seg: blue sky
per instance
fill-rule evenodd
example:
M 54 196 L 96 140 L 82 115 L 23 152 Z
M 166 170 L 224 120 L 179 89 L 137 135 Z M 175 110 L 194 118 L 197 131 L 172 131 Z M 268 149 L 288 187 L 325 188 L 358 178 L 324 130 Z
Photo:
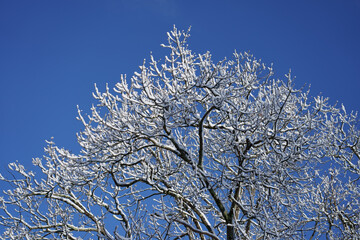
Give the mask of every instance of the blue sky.
M 360 104 L 360 1 L 356 0 L 281 1 L 277 0 L 250 1 L 210 0 L 205 1 L 171 0 L 107 0 L 103 1 L 83 0 L 0 0 L 0 148 L 1 152 L 0 163 L 3 172 L 9 162 L 18 160 L 30 168 L 32 158 L 42 156 L 45 140 L 54 137 L 55 143 L 76 152 L 80 149 L 76 143 L 76 133 L 83 128 L 76 119 L 77 113 L 76 104 L 87 113 L 96 101 L 91 97 L 95 82 L 103 90 L 107 82 L 111 88 L 119 80 L 120 74 L 125 73 L 130 77 L 151 51 L 158 58 L 163 58 L 166 51 L 159 46 L 166 41 L 166 32 L 172 29 L 173 23 L 182 30 L 192 26 L 191 35 L 189 42 L 190 48 L 200 54 L 210 49 L 215 59 L 219 60 L 226 56 L 230 57 L 234 50 L 250 52 L 268 64 L 273 63 L 277 79 L 282 77 L 291 69 L 296 78 L 295 84 L 300 87 L 306 83 L 311 85 L 311 94 L 330 97 L 330 102 L 344 103 L 348 110 L 358 111 Z

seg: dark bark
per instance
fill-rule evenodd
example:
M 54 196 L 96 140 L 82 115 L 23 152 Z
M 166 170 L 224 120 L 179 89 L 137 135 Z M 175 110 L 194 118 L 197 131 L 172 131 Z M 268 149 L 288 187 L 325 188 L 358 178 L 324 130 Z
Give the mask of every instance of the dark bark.
M 228 224 L 227 227 L 227 240 L 233 240 L 235 239 L 235 235 L 234 226 Z

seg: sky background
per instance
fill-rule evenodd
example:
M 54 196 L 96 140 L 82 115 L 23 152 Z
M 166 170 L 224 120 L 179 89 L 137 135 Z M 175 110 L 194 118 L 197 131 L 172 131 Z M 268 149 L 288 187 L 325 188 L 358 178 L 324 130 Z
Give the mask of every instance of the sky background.
M 152 52 L 157 59 L 162 58 L 167 52 L 159 46 L 167 40 L 166 32 L 171 31 L 174 24 L 180 29 L 187 29 L 191 26 L 190 48 L 197 53 L 211 52 L 216 60 L 231 56 L 235 49 L 240 52 L 248 51 L 267 64 L 274 63 L 275 78 L 283 78 L 290 68 L 296 77 L 295 83 L 298 88 L 311 83 L 311 96 L 321 94 L 330 98 L 330 103 L 344 103 L 348 110 L 358 111 L 360 106 L 360 0 L 342 0 L 336 1 L 326 0 L 308 1 L 276 0 L 250 1 L 208 0 L 204 1 L 172 0 L 83 0 L 0 0 L 0 172 L 4 173 L 8 163 L 17 160 L 30 169 L 32 157 L 41 157 L 47 140 L 53 137 L 57 145 L 78 152 L 79 148 L 76 142 L 76 133 L 82 129 L 81 123 L 76 120 L 78 104 L 85 114 L 96 101 L 92 97 L 95 82 L 102 91 L 108 82 L 111 88 L 120 78 L 120 74 L 127 74 L 129 78 L 143 61 Z

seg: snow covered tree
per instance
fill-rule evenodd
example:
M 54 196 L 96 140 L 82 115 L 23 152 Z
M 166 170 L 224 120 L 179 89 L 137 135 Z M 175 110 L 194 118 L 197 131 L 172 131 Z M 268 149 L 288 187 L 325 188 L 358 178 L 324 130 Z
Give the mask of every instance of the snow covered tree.
M 332 106 L 321 96 L 310 98 L 308 90 L 295 89 L 290 72 L 283 80 L 273 79 L 273 69 L 266 66 L 249 54 L 235 52 L 233 58 L 214 63 L 209 52 L 196 54 L 189 50 L 187 43 L 189 32 L 179 31 L 175 28 L 168 35 L 168 43 L 163 45 L 171 53 L 160 62 L 151 57 L 149 64 L 144 63 L 129 81 L 124 75 L 111 93 L 108 86 L 103 94 L 96 87 L 94 96 L 98 104 L 86 118 L 79 109 L 79 118 L 85 129 L 77 135 L 82 151 L 78 154 L 73 154 L 49 141 L 43 159 L 37 158 L 32 161 L 39 171 L 35 173 L 27 170 L 18 162 L 8 165 L 14 174 L 12 178 L 0 177 L 12 187 L 0 196 L 0 223 L 3 227 L 1 239 L 213 239 L 360 239 L 360 144 L 356 113 L 347 113 L 343 106 Z

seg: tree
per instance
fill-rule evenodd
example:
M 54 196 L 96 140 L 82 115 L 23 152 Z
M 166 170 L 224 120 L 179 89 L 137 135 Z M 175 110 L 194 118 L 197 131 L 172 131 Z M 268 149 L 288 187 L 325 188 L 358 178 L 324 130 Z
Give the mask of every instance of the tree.
M 40 170 L 35 174 L 16 162 L 8 166 L 14 171 L 12 179 L 0 177 L 12 186 L 1 198 L 1 224 L 6 227 L 1 239 L 78 239 L 82 238 L 117 239 L 317 239 L 325 237 L 329 239 L 360 239 L 360 155 L 359 133 L 356 113 L 347 113 L 344 107 L 331 106 L 322 96 L 311 98 L 308 91 L 295 88 L 290 72 L 285 81 L 273 79 L 273 69 L 264 65 L 248 53 L 234 53 L 233 59 L 213 63 L 210 53 L 194 54 L 187 46 L 188 32 L 178 31 L 175 27 L 168 35 L 168 43 L 162 46 L 169 49 L 170 53 L 161 63 L 152 57 L 149 64 L 144 63 L 129 82 L 124 75 L 114 89 L 115 95 L 107 88 L 103 94 L 95 87 L 94 97 L 99 103 L 87 121 L 79 109 L 79 118 L 85 129 L 77 135 L 82 151 L 78 154 L 73 154 L 49 141 L 44 159 L 36 158 L 32 163 Z

